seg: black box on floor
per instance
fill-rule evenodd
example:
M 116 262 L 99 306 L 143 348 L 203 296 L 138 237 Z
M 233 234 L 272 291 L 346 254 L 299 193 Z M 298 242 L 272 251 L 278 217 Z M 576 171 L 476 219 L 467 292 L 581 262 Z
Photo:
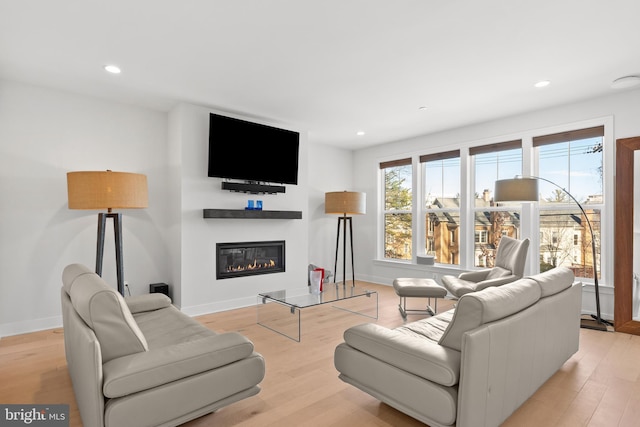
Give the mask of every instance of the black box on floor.
M 149 284 L 149 292 L 152 293 L 161 293 L 171 297 L 169 293 L 169 285 L 165 283 L 157 283 L 153 284 Z

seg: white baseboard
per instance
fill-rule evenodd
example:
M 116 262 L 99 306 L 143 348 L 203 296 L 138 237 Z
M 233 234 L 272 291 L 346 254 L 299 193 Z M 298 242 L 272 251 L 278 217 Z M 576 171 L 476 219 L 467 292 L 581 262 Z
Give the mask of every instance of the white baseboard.
M 50 329 L 58 328 L 62 327 L 62 315 L 46 318 L 29 320 L 25 321 L 0 324 L 0 338 Z

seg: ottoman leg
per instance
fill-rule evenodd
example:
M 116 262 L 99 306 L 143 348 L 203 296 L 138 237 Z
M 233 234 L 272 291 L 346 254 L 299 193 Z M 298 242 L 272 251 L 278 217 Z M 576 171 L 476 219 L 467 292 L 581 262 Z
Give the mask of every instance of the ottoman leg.
M 407 315 L 406 308 L 406 297 L 400 297 L 399 310 L 403 319 L 406 319 Z
M 431 297 L 429 297 L 428 300 L 428 304 L 426 310 L 431 316 L 435 316 L 437 312 L 437 298 L 438 297 L 434 298 L 434 304 L 435 310 L 431 308 L 430 303 L 431 305 Z

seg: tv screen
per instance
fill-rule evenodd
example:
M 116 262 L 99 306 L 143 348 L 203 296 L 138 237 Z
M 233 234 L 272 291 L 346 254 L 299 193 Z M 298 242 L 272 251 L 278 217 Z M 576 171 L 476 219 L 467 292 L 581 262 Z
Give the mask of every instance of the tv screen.
M 299 133 L 292 131 L 210 113 L 208 171 L 208 176 L 257 182 L 289 184 L 297 184 L 298 178 L 298 167 Z

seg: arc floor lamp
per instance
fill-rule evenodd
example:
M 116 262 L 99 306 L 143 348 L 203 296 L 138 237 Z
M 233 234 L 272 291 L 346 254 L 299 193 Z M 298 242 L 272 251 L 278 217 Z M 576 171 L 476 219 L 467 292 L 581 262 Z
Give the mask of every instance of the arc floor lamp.
M 83 171 L 67 173 L 68 204 L 70 209 L 102 210 L 106 208 L 107 212 L 99 212 L 98 219 L 97 244 L 95 273 L 102 276 L 102 270 L 106 222 L 107 218 L 112 218 L 114 222 L 115 247 L 117 278 L 117 289 L 124 296 L 123 252 L 122 233 L 122 213 L 111 211 L 114 209 L 135 209 L 148 207 L 147 179 L 144 174 L 108 171 Z
M 336 245 L 336 251 L 334 267 L 334 284 L 336 280 L 341 225 L 342 225 L 343 235 L 343 286 L 346 286 L 346 260 L 347 222 L 349 226 L 349 235 L 351 254 L 352 282 L 352 286 L 355 286 L 355 277 L 353 247 L 352 217 L 350 215 L 366 213 L 366 194 L 362 192 L 356 192 L 343 191 L 339 192 L 329 192 L 325 193 L 325 214 L 339 214 L 338 221 Z
M 591 223 L 587 214 L 582 206 L 575 197 L 564 188 L 549 180 L 541 177 L 531 176 L 518 176 L 512 179 L 498 180 L 495 183 L 494 202 L 539 202 L 538 181 L 541 180 L 547 182 L 558 188 L 568 195 L 577 205 L 586 219 L 591 237 L 591 242 L 593 266 L 596 307 L 596 315 L 591 315 L 592 319 L 581 319 L 581 327 L 583 328 L 607 331 L 607 325 L 611 325 L 611 322 L 601 319 L 598 279 L 595 237 Z

